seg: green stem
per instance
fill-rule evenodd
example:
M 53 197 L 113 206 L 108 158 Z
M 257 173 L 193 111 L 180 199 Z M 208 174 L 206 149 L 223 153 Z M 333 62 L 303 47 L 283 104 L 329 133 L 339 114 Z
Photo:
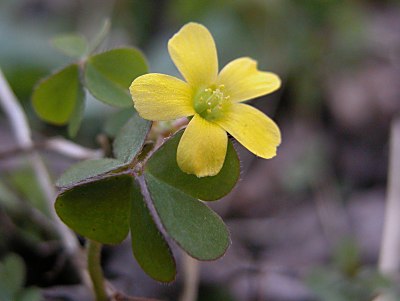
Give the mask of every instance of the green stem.
M 88 239 L 87 244 L 87 261 L 89 274 L 92 281 L 94 293 L 95 293 L 95 301 L 107 301 L 108 299 L 107 294 L 105 288 L 105 283 L 102 270 L 100 261 L 101 257 L 101 251 L 102 245 L 99 243 Z

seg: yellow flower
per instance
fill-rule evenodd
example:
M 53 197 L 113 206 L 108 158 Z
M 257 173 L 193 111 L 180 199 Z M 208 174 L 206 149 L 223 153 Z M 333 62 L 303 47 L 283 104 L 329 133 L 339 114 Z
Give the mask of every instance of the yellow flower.
M 253 153 L 263 158 L 273 158 L 276 154 L 276 149 L 281 140 L 279 128 L 271 119 L 258 110 L 241 102 L 273 92 L 280 87 L 280 80 L 278 76 L 272 73 L 257 70 L 257 62 L 247 57 L 238 58 L 227 64 L 218 75 L 218 61 L 216 48 L 213 38 L 208 30 L 202 25 L 195 23 L 189 23 L 182 27 L 168 42 L 169 53 L 176 66 L 186 81 L 164 74 L 151 73 L 136 78 L 130 86 L 130 90 L 136 110 L 144 119 L 153 120 L 168 120 L 193 116 L 188 125 L 179 143 L 177 151 L 177 163 L 184 172 L 200 177 L 217 175 L 222 167 L 225 159 L 227 148 L 227 132 Z

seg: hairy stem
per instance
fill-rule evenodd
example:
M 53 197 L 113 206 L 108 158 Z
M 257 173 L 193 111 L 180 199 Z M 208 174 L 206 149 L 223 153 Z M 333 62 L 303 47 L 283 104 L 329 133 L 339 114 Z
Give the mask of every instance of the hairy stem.
M 10 157 L 14 157 L 20 155 L 27 155 L 33 151 L 48 150 L 53 151 L 70 158 L 82 160 L 87 159 L 95 159 L 104 157 L 104 153 L 101 149 L 97 150 L 94 150 L 83 147 L 73 142 L 60 137 L 55 137 L 39 142 L 34 142 L 31 148 L 22 148 L 19 146 L 0 152 L 0 159 L 6 159 Z
M 105 282 L 101 266 L 101 251 L 102 245 L 99 243 L 88 239 L 87 244 L 87 264 L 90 277 L 92 281 L 94 294 L 95 294 L 95 301 L 107 301 L 108 298 L 105 287 Z

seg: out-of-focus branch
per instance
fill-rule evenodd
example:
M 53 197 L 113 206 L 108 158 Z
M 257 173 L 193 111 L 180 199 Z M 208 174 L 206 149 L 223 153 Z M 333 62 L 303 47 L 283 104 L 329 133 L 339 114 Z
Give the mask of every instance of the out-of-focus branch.
M 390 275 L 396 274 L 400 272 L 400 118 L 397 118 L 392 125 L 390 143 L 390 152 L 387 197 L 386 209 L 381 252 L 379 262 L 379 268 L 381 272 Z
M 43 192 L 47 201 L 49 211 L 54 221 L 55 227 L 61 239 L 65 249 L 69 254 L 73 255 L 78 253 L 80 248 L 78 241 L 74 234 L 63 224 L 57 216 L 53 204 L 56 197 L 56 192 L 50 178 L 49 174 L 41 157 L 34 149 L 34 144 L 31 137 L 31 131 L 26 117 L 23 110 L 0 69 L 0 104 L 10 123 L 18 145 L 21 149 L 28 150 L 33 149 L 27 155 Z
M 391 129 L 389 168 L 388 177 L 387 198 L 383 233 L 380 257 L 379 260 L 379 269 L 381 273 L 393 279 L 398 278 L 400 270 L 400 117 L 399 117 L 393 121 Z M 392 297 L 385 295 L 383 295 L 375 299 L 381 301 L 391 301 Z
M 77 159 L 93 159 L 100 158 L 104 156 L 104 152 L 100 149 L 96 150 L 90 149 L 79 145 L 60 137 L 48 139 L 45 143 L 45 148 L 52 150 L 69 157 Z
M 44 149 L 53 151 L 68 157 L 80 160 L 89 159 L 93 159 L 102 158 L 104 155 L 104 151 L 100 149 L 90 149 L 77 144 L 71 141 L 65 139 L 61 137 L 56 137 L 37 143 L 32 144 L 32 148 L 21 148 L 20 146 L 0 152 L 0 159 L 2 159 L 17 156 L 15 155 L 26 154 L 32 152 L 36 150 L 40 150 Z
M 23 111 L 4 76 L 0 68 L 0 102 L 5 114 L 8 118 L 13 130 L 16 139 L 18 144 L 22 148 L 30 148 L 32 145 L 31 133 L 30 128 L 27 123 L 25 115 Z

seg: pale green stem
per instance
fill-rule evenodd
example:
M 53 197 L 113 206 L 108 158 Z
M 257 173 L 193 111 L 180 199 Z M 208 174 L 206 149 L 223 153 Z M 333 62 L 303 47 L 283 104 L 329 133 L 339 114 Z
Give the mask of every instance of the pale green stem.
M 95 301 L 107 301 L 108 297 L 105 288 L 105 283 L 101 266 L 101 251 L 102 245 L 99 243 L 88 239 L 87 244 L 87 261 L 89 274 L 92 281 L 94 294 L 95 294 Z
M 183 260 L 183 269 L 184 269 L 183 273 L 184 277 L 183 281 L 184 285 L 182 294 L 179 301 L 197 301 L 199 282 L 199 262 L 195 259 L 191 257 L 187 254 L 183 252 L 182 254 Z

